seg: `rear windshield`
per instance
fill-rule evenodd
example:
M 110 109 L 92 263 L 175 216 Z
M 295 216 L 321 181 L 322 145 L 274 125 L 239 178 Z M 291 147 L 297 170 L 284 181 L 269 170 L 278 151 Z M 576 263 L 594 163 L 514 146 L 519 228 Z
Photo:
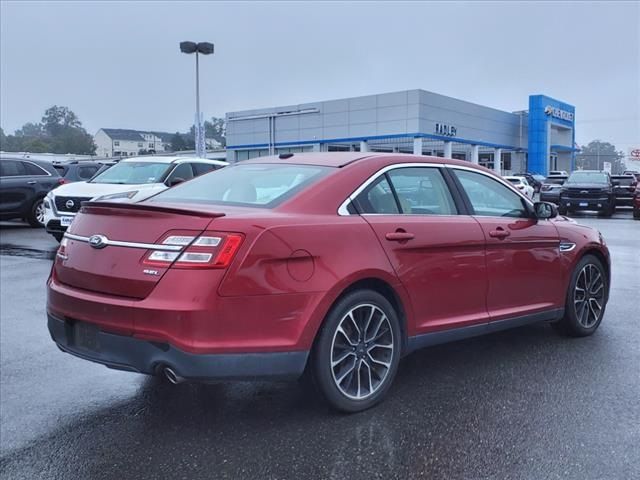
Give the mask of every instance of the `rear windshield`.
M 107 170 L 91 179 L 90 183 L 111 184 L 143 184 L 160 183 L 165 173 L 172 164 L 166 163 L 144 162 L 126 161 L 128 162 L 120 162 Z
M 222 204 L 245 206 L 255 206 L 272 208 L 283 201 L 329 173 L 334 168 L 321 166 L 264 164 L 241 164 L 218 170 L 210 174 L 199 177 L 169 189 L 153 197 L 150 201 L 155 202 L 172 202 Z
M 507 178 L 508 181 L 513 184 L 520 184 L 521 182 L 521 180 L 516 178 Z
M 543 182 L 546 184 L 555 184 L 560 185 L 564 184 L 567 179 L 566 177 L 549 177 Z
M 583 183 L 604 184 L 608 184 L 609 181 L 607 173 L 597 172 L 591 172 L 579 171 L 571 174 L 566 182 L 570 184 L 575 183 Z

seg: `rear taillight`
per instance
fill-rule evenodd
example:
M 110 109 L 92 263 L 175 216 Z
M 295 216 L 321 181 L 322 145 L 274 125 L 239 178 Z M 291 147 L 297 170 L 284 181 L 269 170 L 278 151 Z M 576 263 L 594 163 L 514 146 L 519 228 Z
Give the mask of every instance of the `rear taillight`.
M 60 177 L 58 180 L 58 184 L 61 185 L 68 183 L 64 178 Z
M 165 237 L 161 244 L 175 246 L 183 246 L 183 250 L 177 251 L 153 250 L 148 253 L 143 261 L 145 264 L 164 267 L 185 268 L 224 268 L 228 267 L 241 245 L 243 238 L 241 234 L 218 232 L 206 232 L 198 236 L 172 234 Z

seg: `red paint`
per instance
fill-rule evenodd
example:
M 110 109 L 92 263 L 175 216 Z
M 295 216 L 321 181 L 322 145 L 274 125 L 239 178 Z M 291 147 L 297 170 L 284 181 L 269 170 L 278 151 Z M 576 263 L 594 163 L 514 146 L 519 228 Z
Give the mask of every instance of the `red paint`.
M 608 262 L 608 251 L 596 231 L 559 218 L 555 221 L 467 216 L 337 215 L 338 207 L 360 184 L 380 169 L 396 163 L 434 163 L 471 166 L 468 162 L 428 157 L 352 153 L 338 154 L 295 155 L 288 159 L 256 159 L 251 162 L 326 164 L 335 167 L 335 171 L 274 209 L 145 203 L 123 207 L 105 205 L 84 207 L 74 220 L 71 233 L 83 236 L 102 234 L 113 240 L 159 244 L 168 235 L 201 235 L 204 231 L 227 236 L 216 251 L 224 268 L 178 268 L 143 264 L 149 250 L 109 246 L 98 250 L 85 243 L 69 240 L 65 253 L 69 259 L 56 258 L 48 289 L 48 309 L 57 316 L 99 324 L 104 330 L 169 343 L 183 350 L 196 353 L 286 351 L 309 350 L 325 316 L 338 297 L 355 282 L 372 278 L 384 282 L 394 291 L 404 311 L 408 336 L 563 306 L 571 269 L 586 251 L 597 251 Z M 557 248 L 561 240 L 577 243 L 573 252 L 560 254 Z M 145 268 L 154 269 L 157 274 L 144 273 Z

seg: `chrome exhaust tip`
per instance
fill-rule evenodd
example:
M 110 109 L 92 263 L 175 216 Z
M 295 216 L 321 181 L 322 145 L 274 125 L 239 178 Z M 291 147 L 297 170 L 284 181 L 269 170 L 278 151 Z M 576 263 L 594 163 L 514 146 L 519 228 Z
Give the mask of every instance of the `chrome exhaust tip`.
M 174 370 L 170 367 L 166 367 L 163 372 L 168 381 L 173 384 L 176 385 L 183 382 L 184 380 L 183 378 L 176 374 Z

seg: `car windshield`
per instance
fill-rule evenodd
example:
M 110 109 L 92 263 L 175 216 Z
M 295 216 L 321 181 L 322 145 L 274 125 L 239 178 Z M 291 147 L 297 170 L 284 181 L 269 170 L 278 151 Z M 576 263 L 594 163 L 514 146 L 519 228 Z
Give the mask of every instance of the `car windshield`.
M 249 164 L 228 167 L 195 179 L 170 189 L 153 197 L 152 202 L 174 202 L 220 204 L 247 206 L 258 206 L 271 208 L 293 195 L 333 170 L 329 167 L 300 165 Z
M 172 164 L 141 161 L 140 162 L 130 161 L 125 162 L 121 162 L 109 168 L 102 173 L 97 175 L 91 179 L 90 183 L 113 184 L 148 184 L 161 182 L 164 174 Z
M 579 171 L 571 174 L 567 181 L 568 184 L 577 183 L 607 184 L 608 184 L 608 174 L 601 172 L 593 172 Z
M 507 178 L 508 181 L 513 184 L 518 184 L 522 183 L 520 179 L 516 178 Z

